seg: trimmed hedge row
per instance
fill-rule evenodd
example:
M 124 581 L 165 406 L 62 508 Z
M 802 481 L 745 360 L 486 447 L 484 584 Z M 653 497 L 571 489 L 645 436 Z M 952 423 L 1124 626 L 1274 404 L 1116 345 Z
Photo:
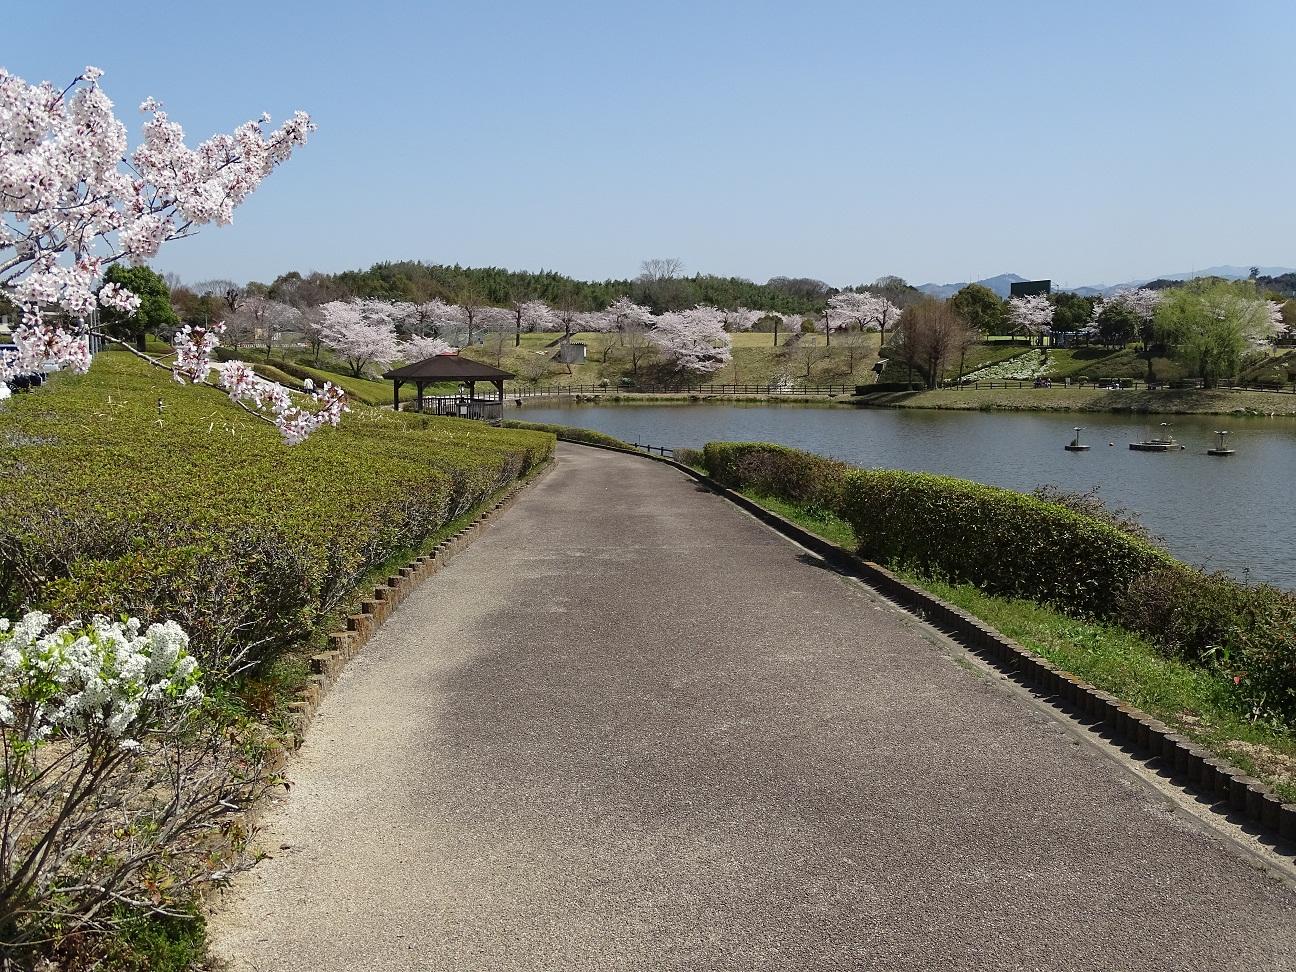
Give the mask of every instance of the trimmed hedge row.
M 855 470 L 845 476 L 840 516 L 852 525 L 863 557 L 959 582 L 973 582 L 991 594 L 1048 602 L 1082 614 L 1109 615 L 1135 579 L 1170 562 L 1165 553 L 1096 519 L 1028 495 L 958 479 L 922 473 Z
M 549 456 L 553 440 L 531 432 L 496 430 L 477 422 L 406 415 L 355 405 L 338 429 L 323 429 L 299 446 L 285 447 L 274 429 L 245 415 L 217 390 L 178 386 L 164 373 L 122 353 L 98 354 L 88 376 L 58 375 L 36 394 L 12 397 L 0 413 L 0 611 L 43 605 L 60 615 L 129 612 L 146 620 L 172 616 L 190 631 L 195 650 L 211 669 L 241 650 L 262 661 L 313 637 L 366 574 L 421 545 L 440 529 Z
M 1223 574 L 1209 574 L 1178 561 L 1150 543 L 1096 517 L 1032 496 L 944 476 L 888 470 L 862 470 L 816 455 L 769 443 L 707 443 L 702 454 L 705 470 L 722 485 L 833 513 L 851 525 L 861 557 L 954 582 L 969 582 L 994 595 L 1032 600 L 1078 615 L 1105 618 L 1150 638 L 1175 655 L 1219 670 L 1236 683 L 1239 692 L 1254 711 L 1289 721 L 1296 717 L 1296 595 L 1267 585 L 1249 586 Z
M 504 428 L 544 432 L 550 433 L 565 441 L 611 446 L 616 448 L 633 449 L 631 445 L 616 437 L 594 430 L 556 424 L 540 423 L 512 420 L 506 420 L 500 423 Z
M 707 443 L 701 453 L 704 467 L 712 478 L 732 489 L 749 488 L 759 493 L 811 508 L 837 512 L 842 504 L 845 479 L 851 468 L 845 463 L 788 447 L 767 443 Z

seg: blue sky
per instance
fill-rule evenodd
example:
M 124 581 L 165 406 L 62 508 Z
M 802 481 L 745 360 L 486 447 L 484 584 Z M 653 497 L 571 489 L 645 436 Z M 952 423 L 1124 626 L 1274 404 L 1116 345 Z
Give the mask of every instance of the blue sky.
M 213 277 L 268 280 L 287 269 L 334 271 L 391 259 L 554 269 L 586 279 L 633 275 L 644 257 L 679 256 L 690 270 L 745 276 L 809 275 L 843 286 L 895 272 L 914 282 L 963 280 L 1009 271 L 1079 285 L 1228 263 L 1295 264 L 1296 76 L 1290 64 L 1296 5 L 1290 2 L 897 2 L 587 3 L 245 2 L 106 5 L 45 0 L 9 18 L 0 64 L 28 80 L 70 81 L 88 62 L 106 70 L 103 86 L 137 134 L 136 104 L 153 94 L 195 140 L 268 110 L 277 120 L 298 107 L 310 111 L 321 128 L 310 144 L 271 177 L 228 226 L 170 246 L 155 264 L 190 281 Z

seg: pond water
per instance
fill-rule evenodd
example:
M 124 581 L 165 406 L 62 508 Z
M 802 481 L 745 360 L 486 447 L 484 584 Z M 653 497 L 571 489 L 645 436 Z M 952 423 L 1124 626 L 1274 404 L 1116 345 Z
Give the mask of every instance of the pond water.
M 1046 483 L 1081 492 L 1097 487 L 1104 501 L 1130 510 L 1181 559 L 1250 580 L 1296 590 L 1296 419 L 1210 416 L 1130 416 L 1111 414 L 971 412 L 778 405 L 576 405 L 514 410 L 516 418 L 594 428 L 623 439 L 671 447 L 700 446 L 709 441 L 772 441 L 841 459 L 863 467 L 936 472 L 1024 491 Z M 1131 452 L 1128 443 L 1160 435 L 1164 419 L 1185 450 L 1165 454 Z M 1217 429 L 1229 429 L 1228 444 L 1237 454 L 1223 458 L 1207 456 Z M 1063 451 L 1077 424 L 1085 427 L 1080 439 L 1093 448 L 1080 454 Z

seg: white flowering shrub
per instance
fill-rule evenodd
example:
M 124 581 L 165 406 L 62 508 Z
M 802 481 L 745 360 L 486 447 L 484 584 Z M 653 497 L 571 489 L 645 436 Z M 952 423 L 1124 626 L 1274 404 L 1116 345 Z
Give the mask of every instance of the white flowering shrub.
M 222 869 L 234 813 L 256 794 L 260 762 L 255 752 L 232 745 L 230 729 L 210 717 L 186 633 L 174 622 L 150 625 L 95 617 L 88 623 L 52 627 L 50 615 L 33 611 L 14 624 L 0 618 L 0 743 L 4 759 L 0 787 L 0 951 L 19 956 L 36 945 L 106 928 L 124 914 L 142 909 L 168 913 Z
M 986 366 L 964 376 L 963 382 L 1029 380 L 1048 375 L 1053 366 L 1046 352 L 1032 351 L 1009 359 Z

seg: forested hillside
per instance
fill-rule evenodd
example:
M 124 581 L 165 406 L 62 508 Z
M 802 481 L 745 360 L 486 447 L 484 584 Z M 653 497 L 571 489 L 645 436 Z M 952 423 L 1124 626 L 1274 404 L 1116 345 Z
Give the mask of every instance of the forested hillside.
M 698 274 L 686 277 L 672 261 L 646 261 L 644 272 L 635 278 L 585 282 L 553 271 L 520 271 L 494 267 L 476 268 L 405 261 L 376 264 L 368 269 L 305 276 L 296 272 L 283 275 L 266 287 L 271 298 L 286 299 L 303 286 L 318 291 L 319 301 L 351 297 L 367 297 L 397 301 L 421 302 L 437 298 L 458 304 L 468 300 L 503 306 L 515 299 L 539 299 L 557 307 L 569 307 L 576 310 L 601 310 L 623 295 L 658 312 L 708 304 L 720 307 L 741 307 L 786 313 L 812 313 L 822 309 L 825 298 L 840 291 L 812 278 L 774 277 L 762 285 L 743 278 Z M 892 277 L 868 285 L 872 290 L 894 291 L 893 300 L 917 293 L 902 280 Z

